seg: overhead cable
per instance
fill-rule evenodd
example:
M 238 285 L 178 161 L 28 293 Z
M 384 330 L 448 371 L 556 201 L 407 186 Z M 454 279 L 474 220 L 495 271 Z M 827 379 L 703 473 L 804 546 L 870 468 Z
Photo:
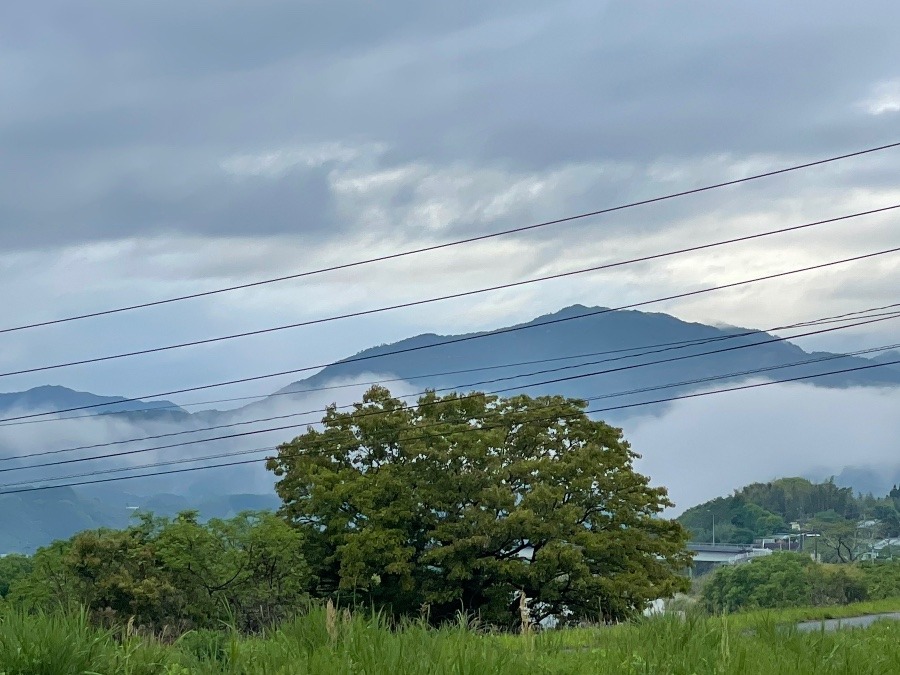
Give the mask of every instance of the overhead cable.
M 379 256 L 247 283 L 239 284 L 188 294 L 47 320 L 0 329 L 0 334 L 77 321 L 157 306 L 302 278 L 420 254 L 452 247 L 530 231 L 624 210 L 715 190 L 866 155 L 900 147 L 900 141 L 760 173 L 726 181 L 573 215 L 457 240 Z

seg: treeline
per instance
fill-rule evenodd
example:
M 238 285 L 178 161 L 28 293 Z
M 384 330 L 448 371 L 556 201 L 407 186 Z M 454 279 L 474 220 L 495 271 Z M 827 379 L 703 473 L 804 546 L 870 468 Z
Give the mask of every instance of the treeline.
M 9 605 L 28 611 L 73 610 L 84 606 L 98 623 L 109 625 L 130 621 L 159 631 L 166 627 L 177 632 L 198 627 L 217 627 L 224 622 L 249 632 L 288 617 L 307 599 L 310 573 L 304 557 L 301 535 L 274 514 L 247 512 L 227 521 L 216 519 L 200 524 L 196 512 L 185 512 L 172 519 L 143 515 L 135 525 L 123 530 L 89 530 L 40 550 L 32 557 L 8 556 L 0 560 L 0 594 Z
M 701 599 L 706 609 L 713 613 L 729 612 L 746 609 L 836 605 L 867 600 L 877 600 L 900 597 L 900 561 L 883 561 L 850 565 L 818 565 L 807 555 L 788 552 L 778 552 L 766 557 L 758 558 L 747 564 L 720 567 L 702 582 Z

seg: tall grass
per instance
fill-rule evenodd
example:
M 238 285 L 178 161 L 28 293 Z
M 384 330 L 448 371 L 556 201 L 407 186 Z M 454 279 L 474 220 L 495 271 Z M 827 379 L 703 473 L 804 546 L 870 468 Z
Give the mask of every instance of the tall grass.
M 231 630 L 190 632 L 173 642 L 92 628 L 84 615 L 30 615 L 0 611 L 0 675 L 146 674 L 313 674 L 462 675 L 538 673 L 746 674 L 761 673 L 858 674 L 900 672 L 900 622 L 882 622 L 864 630 L 802 633 L 784 624 L 784 617 L 773 613 L 741 617 L 660 617 L 617 627 L 539 633 L 519 636 L 490 634 L 463 616 L 455 623 L 436 630 L 419 621 L 390 626 L 382 617 L 314 609 L 259 636 L 242 636 Z
M 147 641 L 123 634 L 117 637 L 112 631 L 99 630 L 90 625 L 86 613 L 68 614 L 29 614 L 13 611 L 4 611 L 0 620 L 0 674 L 5 675 L 72 675 L 78 673 L 120 673 L 124 675 L 140 675 L 166 672 L 165 667 L 171 656 L 161 644 Z

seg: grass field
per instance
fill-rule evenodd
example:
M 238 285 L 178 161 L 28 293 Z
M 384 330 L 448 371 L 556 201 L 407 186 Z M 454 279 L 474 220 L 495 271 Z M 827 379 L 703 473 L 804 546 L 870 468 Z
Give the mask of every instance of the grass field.
M 900 623 L 884 621 L 864 630 L 802 634 L 790 628 L 798 620 L 900 610 L 900 600 L 855 606 L 741 614 L 727 617 L 661 617 L 612 628 L 560 630 L 525 636 L 487 634 L 465 621 L 436 631 L 414 623 L 392 631 L 380 621 L 359 615 L 329 620 L 324 610 L 315 610 L 261 637 L 241 637 L 225 632 L 190 632 L 172 642 L 90 628 L 84 616 L 25 616 L 13 612 L 3 613 L 0 622 L 0 674 L 67 675 L 78 673 L 126 674 L 251 673 L 279 674 L 330 673 L 442 674 L 599 673 L 695 674 L 716 673 L 848 673 L 900 673 Z

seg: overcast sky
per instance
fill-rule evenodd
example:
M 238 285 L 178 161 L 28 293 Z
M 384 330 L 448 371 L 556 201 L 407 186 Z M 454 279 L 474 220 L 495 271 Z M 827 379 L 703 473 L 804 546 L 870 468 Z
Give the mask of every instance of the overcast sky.
M 276 276 L 586 211 L 900 140 L 900 6 L 895 2 L 733 2 L 466 1 L 452 3 L 270 0 L 39 1 L 0 7 L 0 280 L 6 327 Z M 4 371 L 299 321 L 536 276 L 900 202 L 900 149 L 717 192 L 379 265 L 84 322 L 1 335 L 0 368 Z M 322 362 L 421 332 L 453 333 L 514 323 L 575 303 L 613 306 L 900 245 L 897 215 L 860 219 L 742 245 L 469 299 L 149 357 L 2 379 L 0 391 L 51 383 L 106 394 L 135 395 Z M 898 301 L 900 254 L 653 308 L 687 319 L 763 328 Z M 889 322 L 871 331 L 835 335 L 812 346 L 857 349 L 897 341 Z M 271 391 L 293 379 L 288 377 L 222 395 Z

